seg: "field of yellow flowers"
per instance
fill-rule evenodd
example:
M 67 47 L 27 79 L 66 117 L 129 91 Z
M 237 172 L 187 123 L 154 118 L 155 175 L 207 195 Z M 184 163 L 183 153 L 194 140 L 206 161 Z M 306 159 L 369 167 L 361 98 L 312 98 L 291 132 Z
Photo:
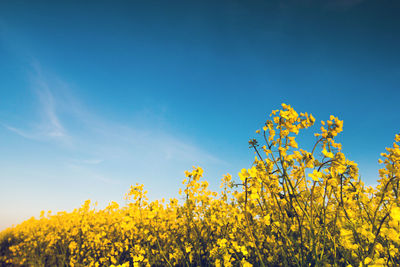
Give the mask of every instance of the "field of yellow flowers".
M 180 202 L 176 199 L 149 202 L 142 185 L 132 186 L 126 196 L 127 204 L 121 208 L 115 201 L 103 210 L 95 210 L 88 200 L 79 208 L 70 213 L 42 214 L 38 220 L 33 218 L 0 233 L 0 266 L 239 266 L 400 266 L 400 204 L 399 200 L 400 162 L 400 135 L 396 135 L 393 147 L 387 148 L 382 157 L 377 187 L 366 187 L 359 177 L 356 163 L 347 159 L 341 151 L 341 144 L 335 142 L 336 137 L 342 130 L 344 122 L 333 116 L 323 123 L 311 151 L 299 149 L 295 137 L 300 131 L 313 125 L 316 119 L 308 113 L 297 113 L 291 106 L 282 104 L 282 109 L 273 111 L 262 129 L 256 131 L 258 138 L 250 140 L 249 144 L 257 156 L 251 169 L 242 169 L 236 183 L 229 174 L 222 178 L 221 192 L 214 192 L 208 189 L 208 182 L 201 179 L 203 171 L 198 167 L 187 173 L 180 193 L 184 201 Z

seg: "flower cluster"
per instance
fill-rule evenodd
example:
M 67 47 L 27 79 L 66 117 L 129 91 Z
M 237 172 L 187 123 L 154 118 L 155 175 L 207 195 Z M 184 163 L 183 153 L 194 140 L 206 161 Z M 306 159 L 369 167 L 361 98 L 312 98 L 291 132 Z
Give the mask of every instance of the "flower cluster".
M 396 135 L 393 147 L 381 154 L 383 167 L 379 173 L 380 178 L 376 187 L 366 187 L 359 177 L 357 164 L 344 156 L 341 145 L 334 140 L 343 129 L 343 122 L 333 115 L 322 124 L 320 133 L 315 134 L 316 142 L 310 151 L 299 149 L 296 138 L 300 131 L 313 125 L 316 119 L 309 113 L 297 113 L 291 106 L 282 104 L 282 109 L 273 111 L 261 130 L 257 130 L 258 138 L 250 140 L 249 144 L 256 156 L 253 166 L 240 172 L 236 183 L 228 173 L 222 180 L 220 193 L 209 190 L 207 181 L 202 181 L 203 169 L 196 167 L 185 173 L 184 188 L 179 192 L 183 200 L 174 199 L 149 202 L 142 185 L 133 185 L 126 196 L 127 204 L 121 207 L 113 201 L 106 209 L 96 210 L 88 201 L 80 208 L 68 213 L 42 214 L 38 220 L 33 218 L 0 233 L 0 266 L 219 266 L 400 266 L 400 204 L 399 200 L 400 168 L 400 135 Z

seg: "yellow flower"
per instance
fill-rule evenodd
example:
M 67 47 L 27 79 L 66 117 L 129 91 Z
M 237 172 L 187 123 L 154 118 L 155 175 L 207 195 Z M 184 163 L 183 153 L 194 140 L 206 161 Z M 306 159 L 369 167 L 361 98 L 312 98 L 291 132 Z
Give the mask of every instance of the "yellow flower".
M 242 266 L 243 267 L 250 267 L 254 266 L 243 258 L 241 262 Z
M 400 221 L 400 207 L 395 207 L 391 209 L 391 215 L 394 220 L 398 222 Z
M 268 225 L 269 226 L 271 222 L 270 215 L 271 214 L 266 214 L 268 215 L 264 216 L 264 220 L 267 226 Z
M 240 180 L 241 178 L 242 183 L 243 182 L 250 176 L 247 170 L 248 169 L 243 168 L 239 174 L 238 173 Z
M 252 266 L 250 262 L 256 263 L 263 260 L 271 266 L 276 266 L 283 257 L 287 257 L 287 263 L 304 262 L 299 251 L 304 250 L 304 255 L 323 256 L 345 265 L 358 262 L 362 266 L 385 266 L 389 258 L 393 259 L 395 266 L 400 244 L 399 224 L 400 220 L 400 211 L 396 190 L 400 167 L 400 134 L 396 135 L 394 145 L 382 154 L 380 177 L 377 188 L 365 187 L 359 178 L 357 164 L 348 160 L 341 151 L 341 146 L 333 140 L 342 129 L 344 123 L 333 116 L 323 124 L 317 143 L 323 146 L 322 153 L 326 158 L 335 158 L 331 161 L 321 162 L 314 158 L 313 153 L 300 149 L 294 150 L 298 145 L 290 135 L 311 126 L 315 120 L 309 113 L 298 113 L 289 105 L 282 104 L 283 110 L 275 110 L 271 115 L 278 125 L 269 120 L 265 123 L 263 134 L 269 134 L 260 144 L 260 154 L 249 169 L 242 169 L 238 175 L 242 182 L 236 183 L 229 173 L 222 178 L 222 193 L 210 190 L 207 181 L 201 179 L 204 171 L 198 167 L 185 172 L 184 188 L 179 190 L 183 200 L 176 199 L 148 201 L 143 185 L 130 186 L 126 205 L 119 205 L 115 202 L 100 210 L 93 207 L 89 201 L 74 211 L 54 214 L 45 212 L 37 219 L 33 218 L 0 233 L 0 265 L 15 266 L 31 265 L 48 259 L 55 266 L 61 265 L 94 267 L 99 266 L 127 267 L 134 266 L 193 266 L 204 265 L 227 266 Z M 369 244 L 376 243 L 374 253 L 367 256 L 361 252 Z M 388 219 L 381 224 L 379 239 L 373 230 L 378 226 L 383 217 Z M 208 257 L 200 259 L 195 251 L 199 250 Z M 327 242 L 320 242 L 322 232 L 326 234 Z M 298 233 L 304 239 L 301 245 Z M 326 177 L 326 183 L 318 182 Z M 65 250 L 65 255 L 57 256 Z M 391 209 L 388 218 L 387 208 Z
M 328 152 L 325 148 L 322 150 L 322 152 L 324 156 L 329 158 L 333 158 L 333 156 L 334 156 L 332 152 Z
M 314 181 L 319 181 L 320 177 L 321 179 L 323 175 L 323 173 L 316 170 L 313 170 L 313 173 L 309 174 L 309 175 L 312 179 Z
M 364 261 L 364 264 L 368 265 L 368 264 L 372 262 L 372 259 L 370 257 L 366 257 Z

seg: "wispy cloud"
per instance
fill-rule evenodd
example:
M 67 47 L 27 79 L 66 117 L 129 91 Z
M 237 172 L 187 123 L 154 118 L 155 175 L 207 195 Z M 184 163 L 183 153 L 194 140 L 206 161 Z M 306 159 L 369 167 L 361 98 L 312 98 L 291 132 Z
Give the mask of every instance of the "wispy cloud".
M 19 129 L 13 127 L 5 124 L 2 125 L 6 128 L 6 129 L 19 135 L 25 138 L 30 139 L 36 139 L 37 137 L 31 134 Z
M 57 115 L 56 109 L 56 105 L 52 94 L 47 84 L 44 80 L 39 78 L 40 79 L 36 79 L 37 86 L 35 88 L 38 97 L 43 118 L 40 127 L 41 132 L 46 136 L 53 138 L 63 138 L 67 136 L 66 130 L 65 129 Z
M 41 70 L 37 63 L 33 63 L 33 71 L 30 75 L 30 81 L 29 88 L 36 97 L 37 114 L 39 115 L 35 122 L 31 123 L 31 128 L 27 130 L 24 130 L 14 126 L 8 125 L 3 125 L 9 130 L 25 138 L 44 141 L 48 140 L 57 141 L 65 144 L 70 143 L 71 139 L 67 132 L 58 115 L 57 102 L 53 94 L 53 92 L 57 90 L 57 83 L 53 83 L 43 75 Z
M 65 159 L 65 165 L 75 172 L 80 169 L 92 177 L 98 177 L 100 181 L 109 181 L 105 177 L 123 176 L 128 177 L 127 173 L 131 173 L 137 177 L 158 177 L 167 175 L 165 170 L 169 170 L 173 176 L 196 164 L 207 165 L 227 165 L 224 161 L 202 149 L 187 138 L 183 139 L 170 133 L 153 128 L 148 125 L 157 125 L 146 120 L 146 115 L 142 115 L 140 121 L 146 121 L 146 127 L 139 122 L 124 123 L 106 120 L 104 115 L 89 109 L 70 86 L 59 78 L 44 71 L 36 61 L 30 76 L 30 86 L 35 98 L 38 116 L 35 121 L 20 128 L 8 124 L 3 126 L 8 130 L 25 138 L 46 142 L 56 145 L 66 150 Z M 154 119 L 154 114 L 150 114 L 149 120 Z
M 99 171 L 95 169 L 93 169 L 87 166 L 80 164 L 67 163 L 66 165 L 72 173 L 76 174 L 76 175 L 85 177 L 85 179 L 93 180 L 93 181 L 97 182 L 101 182 L 107 184 L 121 184 L 120 179 L 111 178 L 110 176 Z

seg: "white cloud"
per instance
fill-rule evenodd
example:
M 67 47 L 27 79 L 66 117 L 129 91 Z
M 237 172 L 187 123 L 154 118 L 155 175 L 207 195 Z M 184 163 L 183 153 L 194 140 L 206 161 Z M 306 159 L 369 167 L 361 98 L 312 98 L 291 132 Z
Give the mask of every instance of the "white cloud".
M 30 76 L 30 89 L 36 97 L 35 101 L 37 106 L 37 110 L 38 118 L 33 123 L 29 123 L 31 126 L 29 130 L 23 130 L 14 126 L 8 125 L 4 125 L 6 129 L 7 129 L 25 138 L 30 139 L 44 141 L 55 141 L 64 144 L 71 144 L 71 138 L 68 134 L 58 115 L 58 111 L 57 102 L 53 94 L 57 89 L 58 84 L 53 82 L 42 75 L 42 72 L 38 66 L 38 64 L 34 64 L 34 71 Z
M 39 97 L 42 110 L 43 117 L 43 121 L 41 125 L 42 132 L 46 135 L 50 137 L 61 138 L 66 136 L 67 134 L 56 113 L 55 103 L 52 95 L 46 84 L 43 84 L 37 91 Z
M 38 118 L 28 130 L 22 130 L 10 125 L 4 125 L 7 129 L 25 138 L 46 142 L 57 145 L 68 152 L 68 156 L 64 156 L 66 164 L 71 164 L 93 170 L 97 173 L 102 172 L 110 174 L 114 169 L 117 173 L 122 171 L 140 173 L 140 176 L 148 175 L 154 177 L 158 175 L 167 175 L 162 169 L 168 169 L 175 173 L 189 168 L 193 165 L 227 165 L 224 161 L 200 148 L 186 139 L 185 141 L 175 135 L 156 129 L 156 122 L 153 130 L 150 126 L 155 114 L 150 114 L 145 126 L 140 124 L 117 122 L 104 119 L 104 115 L 89 110 L 68 85 L 60 79 L 43 71 L 38 62 L 34 62 L 33 69 L 30 79 L 30 84 L 36 98 Z M 141 120 L 146 120 L 146 115 L 142 115 Z M 101 167 L 109 169 L 97 170 Z M 29 123 L 22 128 L 26 129 Z
M 93 180 L 97 182 L 101 182 L 107 184 L 118 184 L 120 183 L 119 179 L 112 178 L 107 175 L 102 173 L 87 166 L 86 166 L 79 164 L 75 164 L 67 163 L 66 165 L 72 173 L 73 173 L 79 177 L 84 177 L 89 180 Z
M 12 127 L 8 125 L 3 124 L 4 127 L 10 131 L 15 133 L 25 138 L 30 139 L 37 139 L 37 137 L 36 136 L 19 129 Z
M 60 139 L 68 137 L 65 128 L 62 124 L 58 116 L 57 111 L 57 104 L 55 99 L 53 93 L 60 85 L 54 82 L 44 76 L 42 71 L 36 62 L 34 65 L 34 72 L 31 76 L 31 85 L 32 89 L 35 93 L 37 95 L 40 112 L 42 119 L 38 127 L 41 134 L 48 137 L 52 138 L 56 138 Z

